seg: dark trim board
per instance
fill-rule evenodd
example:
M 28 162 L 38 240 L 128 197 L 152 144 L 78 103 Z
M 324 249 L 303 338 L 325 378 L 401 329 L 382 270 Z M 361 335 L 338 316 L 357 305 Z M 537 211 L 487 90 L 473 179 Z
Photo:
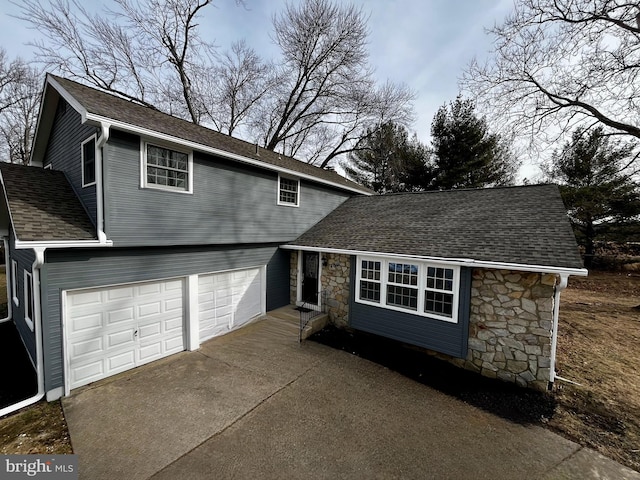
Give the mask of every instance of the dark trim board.
M 355 301 L 355 297 L 357 293 L 356 276 L 356 259 L 352 256 L 351 263 L 351 290 L 349 310 L 349 326 L 355 329 L 382 336 L 450 355 L 459 358 L 466 358 L 468 346 L 471 282 L 471 270 L 467 268 L 462 268 L 460 274 L 459 318 L 457 323 L 447 322 L 373 306 L 362 304 Z

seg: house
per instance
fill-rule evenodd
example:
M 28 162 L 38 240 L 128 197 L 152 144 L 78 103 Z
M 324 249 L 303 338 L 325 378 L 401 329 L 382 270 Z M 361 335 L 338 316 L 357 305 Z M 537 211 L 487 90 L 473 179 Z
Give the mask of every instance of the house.
M 459 366 L 493 377 L 544 390 L 554 379 L 555 346 L 560 292 L 565 287 L 569 275 L 586 275 L 557 185 L 529 186 L 351 197 L 291 243 L 281 247 L 291 251 L 292 302 L 301 296 L 295 292 L 313 277 L 318 277 L 318 291 L 326 291 L 328 313 L 333 323 L 391 338 L 428 349 Z M 314 271 L 317 262 L 320 270 L 317 276 Z
M 465 367 L 527 385 L 540 386 L 552 380 L 559 294 L 568 276 L 585 274 L 556 186 L 545 186 L 381 196 L 336 174 L 63 78 L 47 75 L 30 167 L 1 164 L 0 228 L 5 244 L 10 314 L 38 371 L 40 393 L 52 400 L 86 384 L 184 350 L 195 350 L 206 340 L 233 330 L 273 309 L 303 300 L 321 307 L 325 295 L 332 321 L 428 348 Z

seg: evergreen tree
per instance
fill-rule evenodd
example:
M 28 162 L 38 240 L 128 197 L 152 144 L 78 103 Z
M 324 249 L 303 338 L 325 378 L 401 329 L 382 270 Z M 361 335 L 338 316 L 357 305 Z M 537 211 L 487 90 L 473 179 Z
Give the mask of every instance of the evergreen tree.
M 359 140 L 356 150 L 348 155 L 349 161 L 343 165 L 348 176 L 355 181 L 379 193 L 397 192 L 416 189 L 421 189 L 420 183 L 430 180 L 426 161 L 427 153 L 426 149 L 415 137 L 409 138 L 407 130 L 402 126 L 389 122 L 383 124 L 375 130 L 368 130 L 365 136 Z
M 486 118 L 475 115 L 475 102 L 458 97 L 453 103 L 440 107 L 433 119 L 431 128 L 433 163 L 435 178 L 432 188 L 445 190 L 459 188 L 474 188 L 513 184 L 518 165 L 506 142 L 498 135 L 490 132 Z
M 635 144 L 620 141 L 614 142 L 600 127 L 590 131 L 579 129 L 574 131 L 571 141 L 566 143 L 561 150 L 555 152 L 546 168 L 547 177 L 552 181 L 560 182 L 562 196 L 578 240 L 585 248 L 585 264 L 589 269 L 593 258 L 595 241 L 599 236 L 619 230 L 637 222 L 640 211 L 640 195 L 637 182 L 633 178 L 636 172 L 628 169 L 635 159 L 633 153 Z

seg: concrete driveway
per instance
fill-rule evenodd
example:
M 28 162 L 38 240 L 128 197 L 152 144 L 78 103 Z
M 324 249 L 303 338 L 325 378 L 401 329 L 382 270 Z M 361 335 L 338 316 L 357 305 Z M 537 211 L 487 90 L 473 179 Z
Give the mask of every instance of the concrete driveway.
M 231 334 L 206 342 L 198 352 L 185 352 L 78 390 L 62 401 L 74 449 L 79 456 L 81 479 L 325 479 L 412 479 L 492 479 L 535 478 L 550 479 L 640 479 L 639 474 L 540 427 L 518 425 L 461 402 L 369 361 L 311 342 L 298 346 L 296 326 L 281 318 L 270 317 Z

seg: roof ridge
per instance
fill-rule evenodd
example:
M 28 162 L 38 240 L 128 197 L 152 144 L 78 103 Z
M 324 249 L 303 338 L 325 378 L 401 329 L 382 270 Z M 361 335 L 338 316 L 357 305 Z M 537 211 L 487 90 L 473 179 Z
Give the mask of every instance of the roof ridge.
M 442 190 L 426 190 L 420 191 L 398 192 L 379 193 L 371 196 L 375 198 L 379 198 L 397 196 L 424 195 L 427 194 L 450 194 L 464 192 L 494 191 L 498 190 L 517 189 L 523 189 L 533 187 L 558 186 L 558 184 L 552 183 L 547 183 L 532 184 L 520 185 L 509 185 L 489 187 L 465 188 Z

